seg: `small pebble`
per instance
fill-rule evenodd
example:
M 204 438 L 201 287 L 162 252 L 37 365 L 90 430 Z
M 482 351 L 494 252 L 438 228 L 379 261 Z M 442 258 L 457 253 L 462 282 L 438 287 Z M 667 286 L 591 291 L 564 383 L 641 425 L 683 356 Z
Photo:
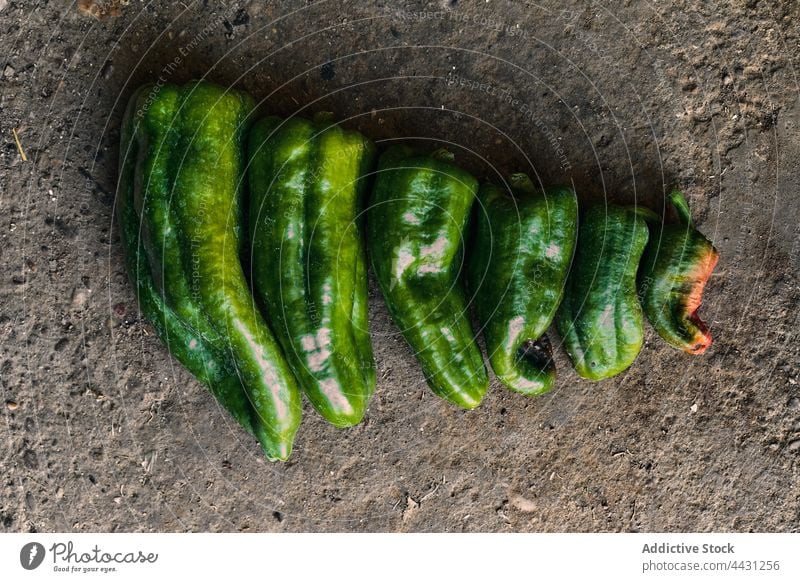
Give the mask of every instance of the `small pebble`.
M 11 400 L 7 400 L 6 403 L 7 408 L 9 411 L 13 411 L 17 410 L 19 406 L 17 402 Z
M 320 74 L 322 79 L 328 81 L 326 80 L 331 80 L 335 77 L 336 73 L 335 72 L 334 63 L 330 62 L 326 62 L 328 63 L 323 64 L 320 70 Z
M 87 289 L 83 288 L 74 288 L 72 295 L 72 303 L 73 307 L 80 308 L 86 305 L 88 301 L 91 291 Z
M 234 18 L 232 22 L 232 26 L 238 26 L 247 25 L 250 21 L 250 16 L 247 11 L 243 9 L 239 9 Z
M 106 61 L 101 69 L 101 76 L 105 79 L 109 79 L 114 69 L 113 65 L 110 61 Z

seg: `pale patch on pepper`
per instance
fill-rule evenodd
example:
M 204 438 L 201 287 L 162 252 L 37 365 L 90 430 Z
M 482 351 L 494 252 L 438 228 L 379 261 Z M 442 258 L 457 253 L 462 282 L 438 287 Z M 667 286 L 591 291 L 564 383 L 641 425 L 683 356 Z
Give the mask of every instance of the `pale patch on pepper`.
M 542 387 L 542 382 L 528 379 L 522 375 L 515 372 L 513 375 L 508 375 L 509 380 L 508 381 L 513 384 L 515 389 L 519 391 L 527 392 L 540 391 Z
M 320 372 L 324 369 L 329 357 L 330 357 L 331 353 L 328 349 L 324 348 L 309 354 L 307 357 L 308 368 L 313 372 Z
M 286 180 L 284 184 L 285 187 L 294 191 L 301 191 L 305 186 L 305 176 L 301 173 L 295 173 L 292 177 Z M 294 205 L 296 209 L 296 205 Z
M 445 237 L 440 235 L 431 245 L 424 245 L 420 247 L 420 259 L 442 259 L 448 247 L 449 240 Z
M 422 264 L 418 267 L 417 272 L 419 275 L 442 273 L 444 269 L 441 263 L 447 250 L 449 241 L 446 237 L 440 236 L 431 245 L 424 245 L 420 247 L 420 261 Z
M 306 353 L 306 360 L 308 368 L 312 372 L 321 372 L 325 367 L 331 355 L 331 351 L 327 348 L 331 343 L 331 329 L 323 327 L 318 330 L 316 335 L 306 335 L 302 337 L 300 341 L 303 349 Z
M 613 321 L 614 309 L 614 305 L 607 305 L 599 316 L 599 324 L 604 326 Z
M 525 320 L 523 316 L 518 316 L 513 318 L 509 322 L 506 337 L 506 351 L 509 352 L 514 349 L 520 336 L 524 330 L 525 324 Z
M 401 280 L 406 270 L 414 263 L 415 259 L 407 243 L 404 242 L 397 250 L 392 262 L 392 279 L 390 285 L 390 289 L 396 285 L 397 281 Z
M 316 343 L 314 335 L 304 335 L 300 340 L 301 346 L 304 351 L 313 351 L 316 347 Z
M 403 220 L 408 224 L 415 225 L 419 225 L 421 222 L 419 218 L 414 213 L 410 212 L 403 213 Z
M 331 329 L 323 327 L 318 330 L 317 337 L 317 344 L 320 348 L 331 344 Z
M 322 305 L 329 305 L 333 303 L 332 287 L 330 283 L 325 283 L 323 286 Z
M 437 266 L 428 264 L 423 264 L 425 265 L 420 266 L 418 270 L 417 269 L 418 274 L 432 274 L 439 273 L 443 272 L 443 269 Z
M 276 415 L 283 418 L 287 413 L 287 408 L 283 400 L 283 387 L 276 373 L 272 364 L 263 352 L 264 349 L 261 344 L 248 329 L 247 325 L 238 320 L 235 325 L 237 331 L 245 340 L 250 345 L 256 348 L 252 350 L 255 355 L 258 368 L 261 372 L 260 381 L 268 386 L 272 396 L 270 403 L 274 406 Z M 262 399 L 257 399 L 261 407 L 269 404 Z
M 354 413 L 352 406 L 342 393 L 340 384 L 334 378 L 328 378 L 318 383 L 320 390 L 323 394 L 337 410 L 338 413 L 349 415 Z
M 450 328 L 445 326 L 440 329 L 440 330 L 442 334 L 447 340 L 451 342 L 455 342 L 455 338 Z

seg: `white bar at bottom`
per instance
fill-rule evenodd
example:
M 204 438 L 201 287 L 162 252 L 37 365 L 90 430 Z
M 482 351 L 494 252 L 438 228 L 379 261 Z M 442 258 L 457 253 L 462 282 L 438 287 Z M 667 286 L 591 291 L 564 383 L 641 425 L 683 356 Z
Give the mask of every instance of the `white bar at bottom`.
M 318 580 L 350 582 L 396 580 L 434 580 L 438 581 L 575 580 L 655 580 L 730 581 L 741 580 L 800 581 L 800 534 L 639 534 L 5 534 L 0 537 L 0 571 L 4 580 L 136 580 L 187 579 L 232 581 L 239 576 L 266 582 L 279 579 L 295 581 Z

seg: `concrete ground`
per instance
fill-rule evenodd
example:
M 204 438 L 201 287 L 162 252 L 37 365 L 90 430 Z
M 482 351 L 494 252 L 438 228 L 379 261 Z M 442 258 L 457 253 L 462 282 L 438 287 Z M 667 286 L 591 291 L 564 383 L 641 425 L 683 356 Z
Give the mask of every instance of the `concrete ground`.
M 437 2 L 290 1 L 80 2 L 69 5 L 45 0 L 0 0 L 0 184 L 0 435 L 0 531 L 797 531 L 800 520 L 800 345 L 798 341 L 800 238 L 798 55 L 800 5 L 789 0 L 627 2 L 468 0 Z M 645 347 L 631 370 L 596 385 L 579 379 L 557 346 L 558 389 L 532 400 L 507 391 L 494 380 L 484 404 L 473 412 L 458 411 L 430 394 L 410 350 L 391 323 L 373 280 L 370 309 L 379 381 L 366 421 L 355 429 L 334 430 L 308 407 L 292 459 L 272 465 L 167 352 L 139 315 L 123 266 L 118 230 L 112 220 L 121 112 L 135 87 L 161 76 L 176 83 L 200 77 L 250 90 L 270 113 L 304 115 L 327 109 L 379 142 L 404 136 L 448 141 L 459 162 L 483 179 L 523 170 L 547 184 L 573 183 L 583 200 L 637 201 L 661 211 L 664 191 L 677 184 L 688 194 L 698 226 L 722 253 L 702 307 L 716 340 L 707 355 L 692 358 L 665 346 L 648 326 Z

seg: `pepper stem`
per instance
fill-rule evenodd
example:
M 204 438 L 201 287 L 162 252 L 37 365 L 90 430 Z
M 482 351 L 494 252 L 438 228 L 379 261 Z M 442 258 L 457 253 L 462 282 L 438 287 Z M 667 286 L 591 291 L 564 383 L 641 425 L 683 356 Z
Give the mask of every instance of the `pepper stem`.
M 687 202 L 683 194 L 678 189 L 673 189 L 669 196 L 669 200 L 677 212 L 681 222 L 688 226 L 692 226 L 692 220 L 690 210 Z
M 448 162 L 452 162 L 456 159 L 453 153 L 444 148 L 439 148 L 430 153 L 430 157 L 436 159 L 440 161 Z
M 329 111 L 321 111 L 314 114 L 313 121 L 318 124 L 327 125 L 334 125 L 334 113 Z
M 648 208 L 643 206 L 636 205 L 628 207 L 637 215 L 647 221 L 660 222 L 662 220 L 660 215 L 654 211 Z
M 517 190 L 526 194 L 532 194 L 537 190 L 533 182 L 527 174 L 523 173 L 514 173 L 509 178 L 509 182 L 513 190 Z

